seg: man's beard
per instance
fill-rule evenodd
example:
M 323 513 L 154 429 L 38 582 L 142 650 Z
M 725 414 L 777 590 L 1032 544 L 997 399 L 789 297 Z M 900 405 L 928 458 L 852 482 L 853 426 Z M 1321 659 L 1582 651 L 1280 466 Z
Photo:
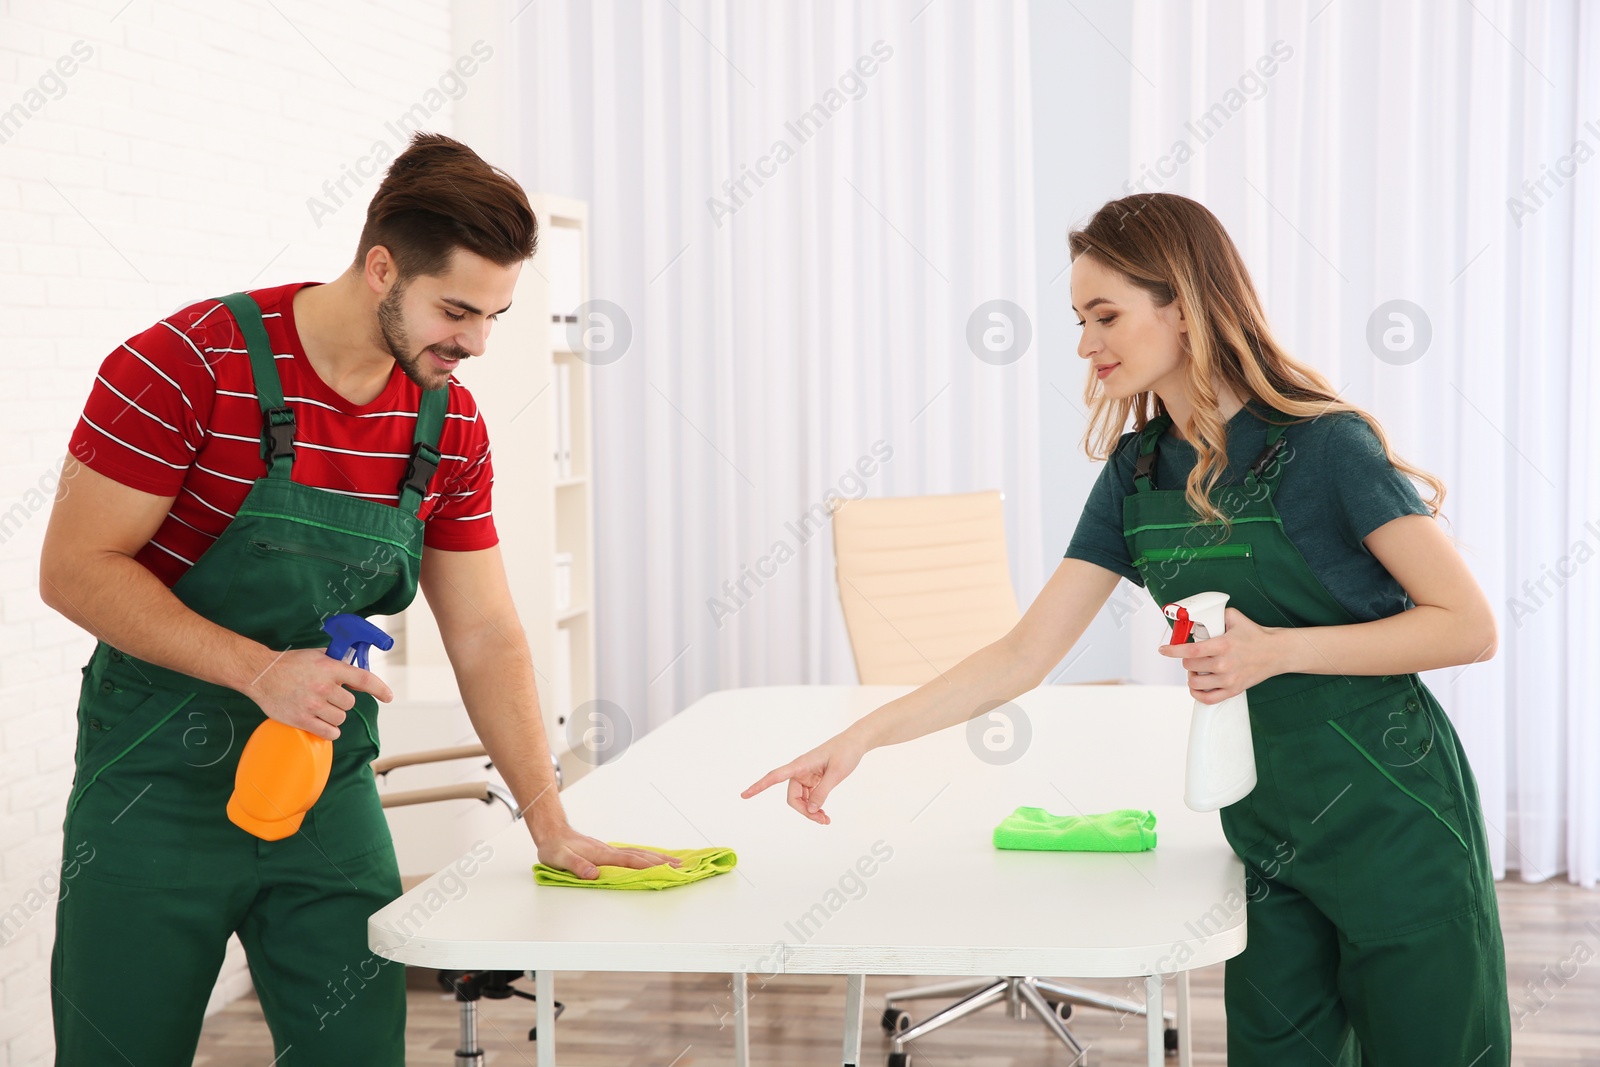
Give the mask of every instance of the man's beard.
M 425 349 L 411 354 L 411 345 L 405 329 L 401 303 L 405 290 L 405 283 L 397 283 L 391 291 L 380 303 L 378 310 L 379 331 L 386 348 L 408 378 L 424 390 L 435 390 L 447 387 L 450 372 L 438 368 L 429 361 Z M 454 349 L 441 353 L 446 358 L 465 358 L 466 353 Z

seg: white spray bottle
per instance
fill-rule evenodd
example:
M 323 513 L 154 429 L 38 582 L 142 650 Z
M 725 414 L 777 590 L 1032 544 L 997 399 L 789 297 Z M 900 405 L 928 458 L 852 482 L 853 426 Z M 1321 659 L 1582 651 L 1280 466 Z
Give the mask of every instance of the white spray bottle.
M 1257 779 L 1246 693 L 1242 693 L 1212 705 L 1195 701 L 1188 746 L 1185 803 L 1190 809 L 1202 812 L 1213 811 L 1242 799 L 1254 788 Z M 1165 616 L 1175 621 L 1171 644 L 1187 643 L 1191 632 L 1198 642 L 1225 633 L 1225 610 L 1229 599 L 1226 593 L 1211 591 L 1199 593 L 1163 607 Z

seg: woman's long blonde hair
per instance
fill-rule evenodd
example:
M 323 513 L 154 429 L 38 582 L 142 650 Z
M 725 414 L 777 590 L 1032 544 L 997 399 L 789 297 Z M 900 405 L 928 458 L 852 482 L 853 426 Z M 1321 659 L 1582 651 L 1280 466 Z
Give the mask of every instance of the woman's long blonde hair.
M 1199 457 L 1187 480 L 1186 500 L 1203 518 L 1227 524 L 1228 517 L 1212 503 L 1210 491 L 1227 470 L 1225 422 L 1219 411 L 1215 381 L 1225 382 L 1245 403 L 1255 400 L 1302 421 L 1330 412 L 1349 411 L 1360 415 L 1371 427 L 1390 462 L 1403 473 L 1426 484 L 1432 493 L 1425 503 L 1437 518 L 1447 491 L 1441 479 L 1402 460 L 1391 451 L 1382 428 L 1369 413 L 1339 399 L 1330 382 L 1318 370 L 1293 358 L 1275 341 L 1244 262 L 1220 221 L 1200 203 L 1172 193 L 1135 194 L 1103 205 L 1084 228 L 1071 231 L 1068 238 L 1072 259 L 1088 254 L 1148 292 L 1158 308 L 1177 300 L 1186 318 L 1187 385 L 1193 424 L 1185 429 Z M 1084 396 L 1092 414 L 1083 441 L 1089 456 L 1102 461 L 1112 454 L 1132 411 L 1135 432 L 1167 411 L 1153 389 L 1122 399 L 1108 398 L 1091 371 Z

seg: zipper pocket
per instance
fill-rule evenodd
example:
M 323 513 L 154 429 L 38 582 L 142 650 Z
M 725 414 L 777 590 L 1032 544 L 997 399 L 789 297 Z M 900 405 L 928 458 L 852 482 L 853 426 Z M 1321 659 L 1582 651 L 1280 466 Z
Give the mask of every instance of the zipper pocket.
M 1253 554 L 1249 544 L 1202 546 L 1174 549 L 1149 549 L 1131 564 L 1136 569 L 1148 562 L 1157 562 L 1173 560 L 1240 558 L 1251 558 Z
M 253 539 L 248 542 L 252 547 L 265 552 L 281 553 L 319 560 L 336 564 L 348 569 L 364 571 L 370 567 L 375 567 L 374 574 L 395 575 L 400 573 L 400 568 L 393 565 L 378 565 L 369 560 L 358 564 L 292 544 L 279 544 Z

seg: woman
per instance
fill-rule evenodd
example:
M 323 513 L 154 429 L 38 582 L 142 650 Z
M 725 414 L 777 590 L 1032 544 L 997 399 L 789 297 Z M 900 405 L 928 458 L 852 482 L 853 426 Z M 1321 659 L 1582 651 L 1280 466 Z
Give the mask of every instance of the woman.
M 786 780 L 790 806 L 826 825 L 825 799 L 870 750 L 950 727 L 1038 685 L 1074 645 L 1122 576 L 1147 588 L 1159 606 L 1210 589 L 1229 594 L 1225 635 L 1159 650 L 1183 661 L 1194 698 L 1211 705 L 1248 690 L 1258 781 L 1251 795 L 1221 810 L 1223 832 L 1248 869 L 1248 947 L 1226 966 L 1229 1064 L 1233 1066 L 1348 1063 L 1400 1067 L 1430 1064 L 1488 1067 L 1509 1064 L 1509 1019 L 1503 946 L 1475 781 L 1449 719 L 1416 672 L 1481 661 L 1496 651 L 1496 624 L 1487 600 L 1436 519 L 1446 491 L 1441 481 L 1393 456 L 1375 420 L 1337 397 L 1328 380 L 1277 345 L 1239 253 L 1215 216 L 1197 202 L 1167 193 L 1113 200 L 1070 237 L 1073 305 L 1084 329 L 1077 354 L 1090 362 L 1090 455 L 1106 459 L 1062 564 L 1014 630 L 930 683 L 880 708 L 744 791 L 745 798 Z M 1430 487 L 1425 504 L 1407 475 Z

